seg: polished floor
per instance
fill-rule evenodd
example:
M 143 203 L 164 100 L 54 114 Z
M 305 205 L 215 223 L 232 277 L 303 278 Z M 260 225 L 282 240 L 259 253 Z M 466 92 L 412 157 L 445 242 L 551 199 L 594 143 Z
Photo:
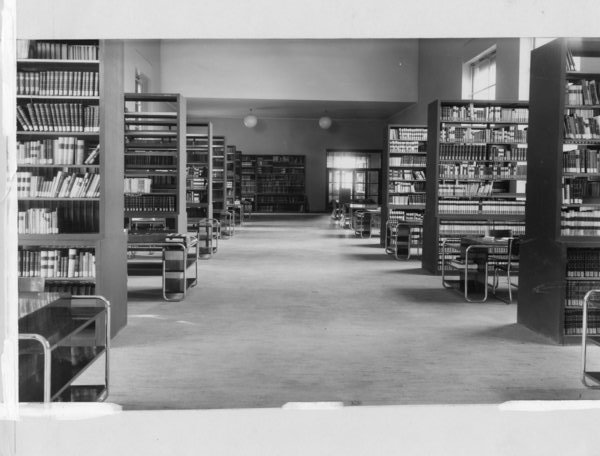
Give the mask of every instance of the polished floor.
M 221 242 L 216 257 L 200 263 L 201 280 L 183 302 L 163 302 L 160 297 L 160 277 L 129 278 L 129 323 L 113 340 L 110 401 L 129 409 L 161 409 L 278 407 L 288 402 L 331 401 L 366 405 L 399 404 L 494 403 L 525 399 L 600 399 L 600 392 L 585 389 L 579 379 L 580 349 L 575 346 L 557 346 L 516 324 L 516 307 L 492 299 L 486 303 L 466 303 L 459 295 L 441 287 L 440 278 L 422 272 L 419 261 L 397 262 L 381 250 L 376 239 L 360 239 L 340 228 L 326 214 L 297 216 L 255 215 L 230 239 Z

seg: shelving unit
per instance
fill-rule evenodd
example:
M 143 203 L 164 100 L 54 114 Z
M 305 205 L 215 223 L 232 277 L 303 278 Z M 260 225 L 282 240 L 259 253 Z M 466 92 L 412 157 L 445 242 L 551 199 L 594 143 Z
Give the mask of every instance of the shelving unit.
M 187 216 L 188 222 L 197 222 L 201 219 L 212 219 L 213 214 L 212 199 L 213 175 L 212 168 L 213 164 L 212 153 L 212 149 L 213 131 L 211 123 L 193 122 L 188 120 L 186 136 L 187 138 L 186 148 L 187 152 L 186 189 L 186 196 Z
M 526 239 L 521 243 L 518 309 L 518 322 L 560 344 L 581 342 L 582 300 L 588 290 L 600 287 L 600 218 L 598 210 L 600 204 L 598 157 L 600 150 L 600 136 L 596 117 L 600 114 L 598 84 L 600 73 L 586 71 L 600 61 L 600 41 L 596 39 L 571 40 L 558 39 L 532 51 L 530 91 L 531 115 L 528 166 L 536 171 L 529 178 L 527 192 Z M 589 332 L 595 334 L 600 328 L 598 309 L 593 309 L 589 323 Z M 580 63 L 575 67 L 573 57 L 580 58 Z
M 381 245 L 392 246 L 396 249 L 400 246 L 397 239 L 390 239 L 398 235 L 397 226 L 401 224 L 409 226 L 408 239 L 403 239 L 403 257 L 408 257 L 419 254 L 422 249 L 422 227 L 425 208 L 425 196 L 427 145 L 427 126 L 389 125 L 386 130 L 386 152 L 382 156 L 384 200 L 381 213 L 381 227 L 386 236 L 381 236 Z M 402 237 L 406 230 L 402 229 Z
M 248 155 L 244 154 L 241 158 L 241 198 L 245 201 L 251 202 L 252 206 L 252 210 L 256 210 L 255 202 L 256 202 L 257 185 L 256 156 L 254 155 Z
M 227 159 L 225 137 L 223 136 L 213 136 L 212 150 L 213 154 L 213 169 L 212 173 L 213 185 L 212 189 L 213 197 L 213 211 L 215 218 L 220 218 L 220 214 L 226 210 L 226 187 L 227 183 L 226 179 Z
M 236 148 L 235 155 L 235 168 L 234 191 L 234 197 L 235 201 L 242 201 L 242 151 Z
M 305 157 L 298 155 L 256 155 L 256 182 L 255 211 L 260 212 L 302 212 L 306 211 L 305 204 Z
M 427 168 L 426 206 L 424 215 L 422 264 L 424 269 L 435 274 L 441 273 L 441 245 L 446 238 L 459 238 L 469 235 L 483 235 L 492 230 L 511 230 L 513 235 L 523 235 L 525 231 L 525 195 L 524 188 L 526 179 L 528 107 L 526 103 L 518 102 L 478 101 L 465 100 L 437 101 L 430 103 L 428 113 Z
M 19 272 L 21 277 L 43 277 L 47 291 L 63 291 L 75 294 L 101 294 L 113 303 L 112 322 L 112 336 L 127 323 L 126 238 L 123 232 L 123 163 L 120 158 L 123 148 L 123 43 L 118 41 L 83 40 L 79 41 L 32 41 L 29 58 L 17 60 L 17 131 L 19 186 Z
M 226 183 L 225 206 L 229 209 L 233 208 L 235 199 L 235 187 L 236 165 L 235 161 L 236 149 L 236 145 L 226 145 Z
M 186 196 L 186 155 L 185 100 L 178 94 L 156 94 L 126 93 L 125 99 L 125 226 L 130 231 L 146 231 L 156 229 L 172 232 L 183 233 L 187 231 Z

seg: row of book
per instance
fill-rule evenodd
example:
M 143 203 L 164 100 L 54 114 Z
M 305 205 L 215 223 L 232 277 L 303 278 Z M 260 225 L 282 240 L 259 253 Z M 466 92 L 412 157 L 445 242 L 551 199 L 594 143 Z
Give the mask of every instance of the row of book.
M 583 315 L 581 309 L 565 308 L 564 321 L 564 331 L 565 335 L 581 335 L 583 330 Z M 587 335 L 593 335 L 600 334 L 600 309 L 590 309 L 590 310 L 587 316 Z
M 567 277 L 600 277 L 600 250 L 592 248 L 569 248 L 567 251 Z
M 99 81 L 98 72 L 78 71 L 44 71 L 40 72 L 20 71 L 17 74 L 17 95 L 50 96 L 79 96 L 86 97 L 99 96 Z
M 590 180 L 586 178 L 579 177 L 577 178 L 563 178 L 562 189 L 563 204 L 583 204 L 585 200 L 592 201 L 598 203 L 598 199 L 600 198 L 600 181 Z
M 54 139 L 35 140 L 31 141 L 17 142 L 17 164 L 22 165 L 33 164 L 37 165 L 58 164 L 72 165 L 93 164 L 97 163 L 100 150 L 100 144 L 86 148 L 86 141 L 73 137 L 59 137 Z
M 17 105 L 17 119 L 22 131 L 70 132 L 99 132 L 99 105 L 93 105 L 88 106 L 78 103 L 58 103 L 28 103 L 25 105 Z
M 257 195 L 257 203 L 266 203 L 289 204 L 297 204 L 304 203 L 304 194 L 298 194 L 296 195 Z
M 525 215 L 525 206 L 524 202 L 510 201 L 482 201 L 478 202 L 464 201 L 440 201 L 438 204 L 438 210 L 440 214 L 463 214 L 476 215 L 480 214 L 497 215 Z
M 441 117 L 442 121 L 461 121 L 504 122 L 527 123 L 529 116 L 529 109 L 520 107 L 514 108 L 498 106 L 492 106 L 476 107 L 472 102 L 466 105 L 442 106 L 441 111 Z
M 153 195 L 125 195 L 125 211 L 136 212 L 175 212 L 177 207 L 175 196 L 169 196 L 165 195 L 161 196 Z
M 424 194 L 410 194 L 408 195 L 391 195 L 389 199 L 389 203 L 395 205 L 424 205 L 426 202 L 426 198 Z
M 600 170 L 599 166 L 600 158 L 600 150 L 596 149 L 589 149 L 577 149 L 563 152 L 563 158 L 562 163 L 563 169 L 563 173 L 593 173 L 597 174 Z
M 100 191 L 100 174 L 87 172 L 83 174 L 77 173 L 70 173 L 59 170 L 52 179 L 47 179 L 43 176 L 35 175 L 32 172 L 22 171 L 17 172 L 17 194 L 18 198 L 95 198 L 99 197 Z
M 124 193 L 152 193 L 152 184 L 153 182 L 151 178 L 124 178 Z
M 188 177 L 186 180 L 186 189 L 189 190 L 200 190 L 205 191 L 208 184 L 208 180 L 206 178 L 202 177 Z
M 426 151 L 425 144 L 416 142 L 401 142 L 391 141 L 389 145 L 389 153 L 425 153 Z
M 304 165 L 305 161 L 305 156 L 283 155 L 273 155 L 272 160 L 274 164 L 283 164 L 287 165 L 296 166 Z
M 126 154 L 124 162 L 126 168 L 135 168 L 146 169 L 159 167 L 170 168 L 176 166 L 176 157 L 172 155 L 150 155 L 150 151 L 135 151 L 137 152 L 134 154 Z M 148 152 L 148 156 L 144 154 Z
M 600 289 L 600 281 L 596 280 L 579 280 L 575 281 L 566 281 L 566 300 L 565 305 L 572 307 L 582 307 L 584 302 L 584 297 L 587 292 L 594 289 Z
M 390 209 L 388 216 L 388 220 L 399 222 L 401 221 L 410 222 L 422 222 L 424 215 L 422 211 L 415 211 L 395 209 Z
M 66 42 L 44 41 L 35 41 L 27 42 L 27 40 L 19 40 L 21 45 L 28 46 L 27 53 L 27 57 L 23 56 L 28 59 L 74 60 L 98 60 L 98 45 L 94 44 L 71 44 Z
M 463 222 L 441 221 L 439 226 L 440 244 L 444 237 L 482 236 L 484 236 L 491 231 L 510 230 L 514 236 L 523 236 L 525 233 L 525 225 L 523 222 L 519 223 L 515 222 L 508 223 L 508 222 L 471 221 L 467 223 Z
M 438 196 L 443 197 L 459 196 L 474 197 L 483 197 L 490 196 L 493 191 L 493 184 L 490 182 L 475 182 L 473 183 L 456 184 L 458 183 L 448 184 L 440 183 L 438 186 Z
M 208 153 L 206 152 L 194 151 L 190 151 L 188 150 L 186 156 L 187 154 L 187 163 L 190 164 L 192 163 L 197 164 L 201 164 L 205 166 L 207 166 L 208 160 Z
M 487 179 L 510 178 L 525 178 L 527 174 L 527 169 L 526 165 L 505 164 L 501 165 L 497 164 L 489 164 L 487 165 L 471 163 L 462 163 L 458 164 L 440 164 L 439 169 L 441 179 L 467 179 L 472 178 Z
M 583 79 L 577 82 L 568 81 L 566 87 L 565 101 L 567 105 L 600 105 L 599 86 L 598 88 L 599 83 L 595 80 L 589 80 Z
M 564 116 L 565 139 L 576 140 L 596 140 L 600 139 L 600 116 L 595 115 L 594 110 L 588 109 L 569 109 L 567 113 Z
M 208 174 L 208 167 L 204 166 L 192 165 L 187 164 L 189 165 L 186 168 L 186 174 L 188 178 L 193 177 L 200 177 L 205 178 Z
M 389 169 L 389 180 L 406 180 L 413 181 L 411 180 L 418 181 L 425 180 L 425 172 L 420 170 L 395 169 Z
M 389 167 L 419 167 L 423 168 L 426 167 L 426 156 L 402 156 L 400 157 L 390 157 L 389 162 Z
M 413 128 L 415 127 L 408 128 L 401 127 L 397 128 L 389 128 L 389 141 L 427 141 L 427 128 Z
M 65 278 L 78 278 L 82 277 L 91 278 L 95 277 L 96 273 L 95 268 L 95 256 L 92 251 L 75 248 L 60 248 L 62 249 L 19 250 L 18 255 L 19 273 L 19 277 Z
M 527 143 L 527 129 L 520 129 L 516 126 L 510 126 L 499 128 L 468 127 L 447 126 L 440 129 L 440 141 L 443 143 L 452 143 L 456 142 L 461 143 L 501 143 L 514 144 L 516 143 L 523 144 Z
M 202 203 L 207 203 L 208 199 L 207 194 L 206 192 L 198 193 L 200 192 L 192 192 L 188 191 L 186 194 L 186 203 L 193 203 L 197 204 Z
M 411 183 L 403 182 L 390 182 L 388 190 L 389 192 L 402 193 L 406 193 L 425 192 L 425 181 L 422 182 Z
M 87 282 L 79 282 L 81 281 L 73 282 L 66 281 L 54 282 L 50 281 L 45 283 L 45 291 L 49 292 L 66 293 L 73 295 L 95 295 L 95 289 L 96 291 L 95 283 L 91 281 Z
M 596 236 L 600 235 L 600 210 L 597 209 L 581 208 L 576 209 L 572 208 L 564 208 L 561 212 L 561 235 L 566 236 Z
M 18 211 L 18 234 L 59 234 L 58 210 L 52 210 L 48 208 L 30 208 L 25 211 Z
M 292 204 L 284 203 L 278 203 L 277 205 L 271 204 L 267 204 L 257 203 L 256 208 L 257 212 L 264 212 L 268 213 L 279 212 L 304 212 L 304 203 L 290 203 Z
M 304 193 L 304 185 L 282 185 L 272 184 L 268 185 L 259 183 L 257 186 L 258 193 L 266 193 L 289 194 L 293 194 Z
M 462 160 L 471 161 L 476 160 L 499 161 L 526 161 L 527 151 L 527 147 L 511 147 L 496 145 L 489 146 L 485 144 L 443 143 L 439 145 L 439 156 L 440 160 Z
M 19 212 L 26 212 L 30 209 L 41 209 L 57 213 L 56 225 L 58 229 L 58 233 L 99 233 L 99 206 L 96 200 L 85 200 L 87 199 L 75 200 L 68 199 L 57 201 L 58 200 L 40 202 L 40 200 L 34 199 L 25 201 L 19 201 Z M 28 233 L 23 232 L 22 234 L 43 234 L 41 224 L 47 222 L 42 222 L 43 218 L 39 217 L 30 219 L 39 221 L 39 225 L 37 224 L 33 225 Z

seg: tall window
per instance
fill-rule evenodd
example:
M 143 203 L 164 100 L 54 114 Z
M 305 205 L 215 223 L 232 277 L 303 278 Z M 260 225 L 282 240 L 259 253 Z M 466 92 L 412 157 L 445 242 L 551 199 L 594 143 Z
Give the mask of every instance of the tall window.
M 477 100 L 494 100 L 496 97 L 496 51 L 494 50 L 478 58 L 470 63 L 470 99 Z

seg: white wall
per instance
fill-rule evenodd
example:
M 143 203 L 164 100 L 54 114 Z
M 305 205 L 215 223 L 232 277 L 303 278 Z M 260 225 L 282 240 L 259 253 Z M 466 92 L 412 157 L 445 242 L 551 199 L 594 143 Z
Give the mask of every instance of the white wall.
M 495 44 L 497 48 L 497 80 L 496 95 L 498 100 L 517 100 L 519 96 L 519 67 L 520 45 L 519 39 L 487 39 L 424 39 L 419 41 L 419 78 L 418 101 L 415 105 L 410 107 L 395 115 L 390 119 L 390 123 L 409 124 L 427 124 L 427 104 L 437 99 L 446 99 L 450 100 L 462 98 L 462 84 L 463 64 Z
M 378 120 L 334 120 L 332 127 L 328 131 L 319 128 L 317 119 L 260 119 L 258 125 L 252 129 L 244 127 L 241 119 L 212 119 L 215 135 L 225 135 L 227 143 L 235 145 L 245 154 L 285 154 L 306 156 L 306 190 L 310 211 L 324 211 L 326 195 L 326 149 L 371 149 L 382 150 L 383 142 L 385 122 Z
M 16 130 L 15 106 L 16 92 L 15 30 L 16 4 L 15 0 L 0 0 L 0 184 L 0 455 L 15 455 L 15 443 L 16 424 L 12 421 L 17 417 L 18 385 L 17 327 L 18 309 L 17 284 L 17 232 L 16 228 L 17 212 L 16 183 L 16 152 L 15 148 Z
M 161 45 L 162 90 L 169 92 L 178 92 L 187 97 L 261 99 L 367 101 L 417 101 L 418 40 L 162 40 Z

